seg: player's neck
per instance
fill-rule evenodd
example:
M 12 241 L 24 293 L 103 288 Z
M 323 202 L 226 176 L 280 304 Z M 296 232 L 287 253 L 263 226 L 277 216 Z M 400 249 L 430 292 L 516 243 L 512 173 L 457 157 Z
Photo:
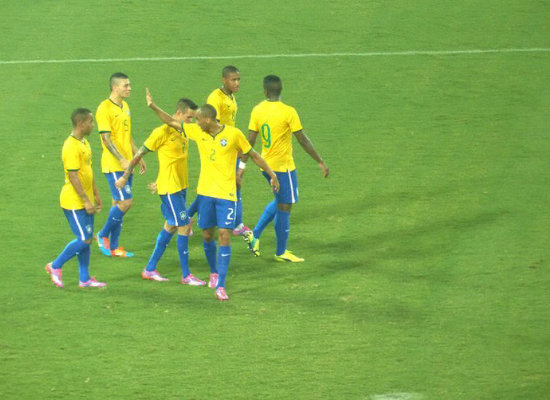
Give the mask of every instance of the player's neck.
M 122 108 L 122 106 L 123 98 L 115 94 L 111 93 L 111 94 L 109 98 L 112 102 Z
M 225 127 L 226 126 L 218 123 L 217 123 L 210 128 L 208 133 L 213 137 L 220 133 Z
M 272 102 L 276 102 L 281 101 L 281 97 L 279 96 L 276 96 L 272 97 L 267 97 L 266 100 Z
M 220 89 L 223 93 L 231 98 L 233 97 L 233 92 L 229 89 L 224 86 L 223 85 Z
M 75 133 L 74 129 L 71 133 L 71 137 L 72 136 L 76 139 L 82 142 L 84 141 L 84 134 L 80 132 L 77 130 Z

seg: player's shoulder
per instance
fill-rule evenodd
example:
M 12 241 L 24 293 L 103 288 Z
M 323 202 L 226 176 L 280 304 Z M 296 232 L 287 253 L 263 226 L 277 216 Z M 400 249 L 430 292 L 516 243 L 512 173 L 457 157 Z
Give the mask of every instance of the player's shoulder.
M 207 104 L 210 101 L 221 99 L 223 94 L 222 90 L 220 88 L 216 88 L 208 95 L 207 100 Z

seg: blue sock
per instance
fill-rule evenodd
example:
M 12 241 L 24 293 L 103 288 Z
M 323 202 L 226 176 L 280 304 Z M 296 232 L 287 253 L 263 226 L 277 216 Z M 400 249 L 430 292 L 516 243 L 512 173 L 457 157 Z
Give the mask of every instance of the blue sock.
M 111 208 L 107 219 L 102 229 L 99 233 L 99 237 L 110 237 L 113 227 L 122 223 L 122 219 L 124 214 L 117 205 L 111 206 Z
M 189 218 L 191 218 L 195 215 L 198 210 L 198 196 L 197 196 L 186 212 Z
M 216 265 L 216 242 L 217 241 L 213 240 L 209 242 L 203 241 L 203 245 L 206 258 L 210 268 L 211 273 L 215 274 L 219 272 L 218 271 Z
M 86 245 L 83 249 L 79 251 L 77 256 L 79 265 L 79 274 L 80 278 L 79 278 L 81 282 L 86 282 L 90 280 L 89 270 L 90 256 L 90 246 L 87 242 Z
M 110 249 L 113 250 L 119 248 L 119 239 L 122 227 L 122 221 L 119 221 L 121 222 L 114 226 L 113 227 L 111 231 L 110 244 Z
M 289 221 L 290 213 L 285 211 L 277 210 L 277 218 L 275 222 L 275 229 L 277 242 L 277 246 L 276 255 L 281 255 L 286 251 L 287 241 L 289 234 L 290 225 Z
M 57 269 L 61 268 L 65 263 L 73 257 L 85 247 L 90 245 L 85 242 L 79 239 L 75 239 L 68 243 L 64 249 L 52 263 L 52 268 Z
M 235 227 L 239 226 L 243 221 L 242 217 L 243 213 L 242 206 L 241 194 L 241 190 L 239 188 L 237 191 L 236 214 L 235 225 Z
M 225 281 L 229 266 L 230 262 L 231 254 L 231 246 L 219 246 L 218 259 L 218 280 L 217 287 L 225 287 Z
M 274 200 L 265 207 L 263 212 L 255 227 L 254 228 L 253 233 L 255 238 L 259 238 L 267 225 L 273 220 L 276 215 L 277 211 L 277 202 L 275 198 Z
M 182 274 L 183 278 L 187 277 L 190 273 L 189 262 L 189 255 L 188 236 L 177 234 L 177 248 L 182 269 Z
M 170 233 L 163 228 L 158 235 L 155 247 L 147 265 L 146 268 L 147 271 L 151 271 L 155 270 L 159 261 L 167 247 L 173 236 L 174 235 Z

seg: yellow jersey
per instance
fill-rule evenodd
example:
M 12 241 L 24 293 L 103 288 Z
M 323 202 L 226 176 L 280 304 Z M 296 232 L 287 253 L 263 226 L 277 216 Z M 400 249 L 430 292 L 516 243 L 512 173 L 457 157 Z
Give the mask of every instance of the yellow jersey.
M 84 209 L 84 203 L 81 197 L 77 193 L 70 181 L 68 175 L 68 171 L 78 171 L 78 177 L 89 200 L 94 204 L 95 202 L 93 187 L 93 173 L 91 165 L 92 164 L 91 149 L 89 142 L 85 139 L 80 140 L 71 135 L 65 140 L 62 150 L 62 159 L 65 176 L 65 182 L 60 194 L 60 206 L 65 209 L 72 210 Z
M 302 126 L 298 114 L 294 108 L 285 104 L 280 101 L 272 101 L 264 100 L 253 108 L 251 115 L 249 126 L 249 130 L 259 133 L 261 137 L 262 145 L 262 156 L 273 171 L 282 172 L 291 171 L 295 169 L 293 157 L 292 137 L 293 133 L 301 130 Z
M 208 97 L 206 103 L 212 105 L 216 109 L 217 117 L 221 124 L 225 125 L 234 126 L 236 125 L 236 115 L 238 109 L 236 99 L 234 95 L 230 96 L 226 94 L 219 88 L 213 91 Z
M 143 145 L 150 151 L 158 151 L 159 168 L 157 180 L 157 190 L 159 195 L 163 195 L 175 193 L 188 187 L 188 169 L 187 165 L 188 159 L 188 140 L 186 135 L 165 124 L 154 129 Z
M 98 107 L 96 114 L 96 120 L 99 134 L 110 132 L 110 139 L 125 159 L 130 160 L 134 157 L 131 144 L 131 127 L 130 110 L 126 102 L 122 100 L 122 107 L 116 104 L 109 99 L 105 99 Z M 106 173 L 118 171 L 124 171 L 119 161 L 106 147 L 101 137 L 102 146 L 103 150 L 101 160 L 102 172 Z
M 244 154 L 249 152 L 252 148 L 245 136 L 239 129 L 226 125 L 215 137 L 203 131 L 196 123 L 191 124 L 183 124 L 183 130 L 188 138 L 196 142 L 200 156 L 201 164 L 197 194 L 226 200 L 237 201 L 236 190 L 236 162 L 239 151 Z

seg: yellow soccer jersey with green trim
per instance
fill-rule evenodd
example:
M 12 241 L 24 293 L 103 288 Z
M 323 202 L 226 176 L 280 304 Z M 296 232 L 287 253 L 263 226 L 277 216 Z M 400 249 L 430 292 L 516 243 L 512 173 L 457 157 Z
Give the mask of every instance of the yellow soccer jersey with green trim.
M 246 154 L 252 149 L 244 134 L 237 128 L 225 125 L 223 130 L 214 137 L 204 131 L 195 123 L 193 124 L 183 124 L 183 129 L 188 138 L 196 142 L 199 152 L 201 163 L 201 167 L 197 192 L 200 195 L 229 200 L 233 201 L 237 201 L 236 190 L 236 161 L 239 152 Z
M 113 143 L 119 151 L 122 156 L 128 160 L 133 159 L 133 153 L 131 143 L 131 125 L 130 110 L 126 102 L 122 100 L 122 107 L 116 104 L 109 99 L 105 99 L 98 107 L 96 114 L 96 120 L 99 134 L 106 132 L 111 132 L 110 137 Z M 106 147 L 101 137 L 103 150 L 101 160 L 102 172 L 107 173 L 117 171 L 123 171 L 120 162 Z
M 213 91 L 208 97 L 206 103 L 212 105 L 216 110 L 217 114 L 217 118 L 222 125 L 236 126 L 236 116 L 238 108 L 235 96 L 229 96 L 224 93 L 219 87 Z
M 149 137 L 145 140 L 144 145 L 149 151 L 158 151 L 159 168 L 157 180 L 157 190 L 159 195 L 163 195 L 175 193 L 188 187 L 188 140 L 186 135 L 165 124 L 153 130 Z
M 270 101 L 264 100 L 253 108 L 248 129 L 260 133 L 262 144 L 262 156 L 273 171 L 282 172 L 291 171 L 295 169 L 293 154 L 292 137 L 293 133 L 301 130 L 302 126 L 298 114 L 294 108 L 279 101 Z
M 77 193 L 70 181 L 68 175 L 68 171 L 78 171 L 78 177 L 89 200 L 93 203 L 95 202 L 93 187 L 92 155 L 89 142 L 85 139 L 80 140 L 71 135 L 65 140 L 62 150 L 62 159 L 65 176 L 65 182 L 60 194 L 60 206 L 65 209 L 72 210 L 84 209 L 84 203 L 82 199 Z

